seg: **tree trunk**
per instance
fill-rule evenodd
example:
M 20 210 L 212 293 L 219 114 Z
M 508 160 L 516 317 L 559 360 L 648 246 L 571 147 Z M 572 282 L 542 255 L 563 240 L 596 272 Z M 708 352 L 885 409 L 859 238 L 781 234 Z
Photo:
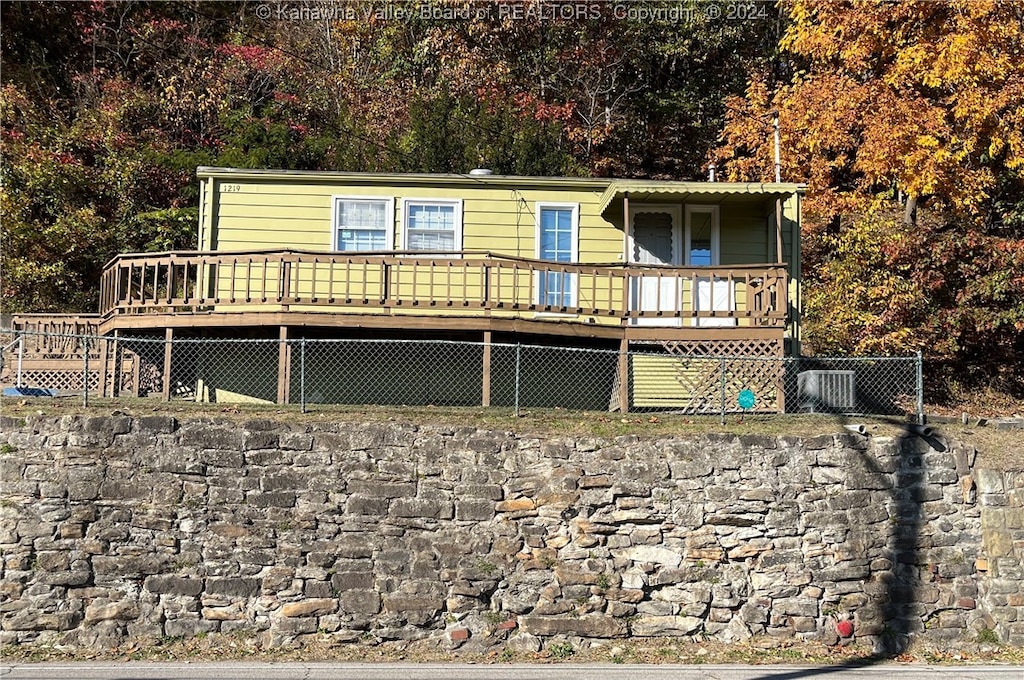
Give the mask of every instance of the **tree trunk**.
M 904 217 L 903 221 L 906 226 L 917 227 L 917 205 L 918 199 L 916 196 L 908 194 L 905 206 Z

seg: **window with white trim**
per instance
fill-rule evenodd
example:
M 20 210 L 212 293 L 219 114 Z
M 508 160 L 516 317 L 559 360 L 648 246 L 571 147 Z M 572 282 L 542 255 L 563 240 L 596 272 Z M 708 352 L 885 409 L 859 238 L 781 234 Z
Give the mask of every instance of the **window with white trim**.
M 335 250 L 349 252 L 384 251 L 393 249 L 394 200 L 390 198 L 335 196 L 333 208 L 335 234 L 334 244 Z
M 462 250 L 462 202 L 455 200 L 437 200 L 403 199 L 403 237 L 405 250 L 426 251 L 444 253 L 454 253 Z
M 577 204 L 537 204 L 537 259 L 559 262 L 576 262 L 578 258 L 578 227 L 579 209 Z M 552 271 L 539 273 L 537 284 L 537 294 L 538 304 L 556 307 L 575 307 L 576 291 L 575 274 Z

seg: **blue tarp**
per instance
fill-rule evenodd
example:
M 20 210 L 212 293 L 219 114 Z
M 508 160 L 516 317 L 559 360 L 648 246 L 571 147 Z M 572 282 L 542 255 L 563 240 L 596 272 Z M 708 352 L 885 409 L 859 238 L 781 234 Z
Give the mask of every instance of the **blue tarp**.
M 56 397 L 59 391 L 46 388 L 24 387 L 9 387 L 3 389 L 3 396 L 8 397 Z

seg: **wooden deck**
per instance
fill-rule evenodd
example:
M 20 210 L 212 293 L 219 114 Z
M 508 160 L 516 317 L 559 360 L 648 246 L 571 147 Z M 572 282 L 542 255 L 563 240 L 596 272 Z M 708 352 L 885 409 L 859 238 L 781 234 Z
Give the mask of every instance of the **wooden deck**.
M 109 262 L 102 276 L 99 315 L 22 315 L 14 318 L 14 329 L 30 339 L 21 355 L 34 383 L 74 390 L 87 383 L 98 395 L 155 394 L 172 398 L 173 346 L 186 328 L 192 336 L 254 335 L 276 340 L 277 403 L 290 403 L 291 340 L 316 329 L 319 337 L 358 337 L 361 332 L 399 339 L 415 332 L 477 337 L 483 349 L 482 404 L 491 404 L 491 346 L 501 338 L 517 337 L 537 344 L 599 346 L 619 349 L 615 382 L 619 410 L 631 408 L 630 381 L 637 378 L 626 354 L 633 349 L 659 351 L 681 359 L 654 361 L 651 372 L 675 371 L 691 357 L 781 357 L 788 319 L 788 278 L 784 265 L 731 265 L 712 267 L 685 267 L 557 263 L 478 252 L 443 253 L 401 252 L 358 254 L 288 251 L 233 252 L 192 252 L 122 255 Z M 755 377 L 770 390 L 781 384 L 769 362 Z M 708 296 L 717 288 L 728 292 L 727 304 L 712 304 Z M 686 370 L 670 382 L 693 383 L 696 379 Z M 544 300 L 541 290 L 546 282 L 558 292 Z M 102 338 L 83 344 L 82 335 Z
M 739 265 L 704 267 L 563 264 L 483 253 L 438 253 L 406 252 L 359 254 L 270 251 L 230 253 L 201 252 L 121 255 L 110 262 L 102 275 L 100 311 L 102 330 L 144 328 L 288 325 L 479 330 L 526 332 L 526 326 L 542 326 L 549 334 L 654 340 L 721 337 L 781 337 L 787 321 L 787 275 L 783 265 Z M 726 310 L 699 301 L 700 286 L 711 282 L 728 288 L 733 299 Z M 569 294 L 544 301 L 539 290 L 543 281 L 564 282 Z

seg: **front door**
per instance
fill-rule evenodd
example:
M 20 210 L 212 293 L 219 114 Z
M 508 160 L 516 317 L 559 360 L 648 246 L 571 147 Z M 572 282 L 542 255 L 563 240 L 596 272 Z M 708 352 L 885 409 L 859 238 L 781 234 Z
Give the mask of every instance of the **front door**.
M 628 260 L 632 263 L 643 265 L 678 265 L 682 263 L 680 211 L 678 206 L 652 205 L 630 206 L 630 227 Z M 661 312 L 662 316 L 653 316 L 633 319 L 635 325 L 681 325 L 681 318 L 674 315 L 681 307 L 681 283 L 678 277 L 669 275 L 636 276 L 631 282 L 631 308 L 646 312 Z
M 717 206 L 686 205 L 685 218 L 685 262 L 687 266 L 702 267 L 714 267 L 720 264 L 720 237 L 719 210 Z M 703 311 L 728 312 L 735 309 L 735 291 L 727 278 L 711 275 L 695 277 L 692 305 L 694 310 Z M 736 319 L 727 317 L 702 318 L 698 317 L 694 319 L 694 326 L 736 326 Z

